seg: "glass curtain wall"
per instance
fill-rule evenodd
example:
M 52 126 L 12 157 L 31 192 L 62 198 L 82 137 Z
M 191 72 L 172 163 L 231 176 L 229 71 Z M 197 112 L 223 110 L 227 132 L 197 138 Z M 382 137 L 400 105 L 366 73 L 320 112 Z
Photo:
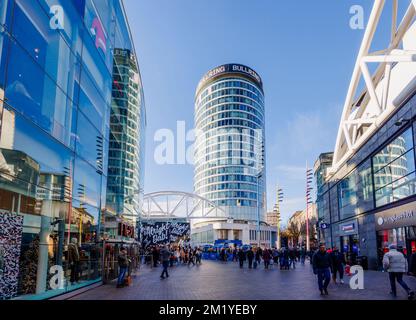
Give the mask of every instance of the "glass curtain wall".
M 119 0 L 1 0 L 0 5 L 0 223 L 2 230 L 0 237 L 0 257 L 2 261 L 0 287 L 0 299 L 21 298 L 44 298 L 72 290 L 101 279 L 100 218 L 105 206 L 111 101 L 113 53 L 117 35 L 116 23 L 126 24 Z

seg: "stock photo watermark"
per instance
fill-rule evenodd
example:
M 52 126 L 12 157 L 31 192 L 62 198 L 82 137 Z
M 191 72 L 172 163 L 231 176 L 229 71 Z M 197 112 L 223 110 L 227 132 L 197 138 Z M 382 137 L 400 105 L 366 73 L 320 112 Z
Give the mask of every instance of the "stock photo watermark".
M 63 30 L 65 27 L 65 20 L 64 9 L 59 5 L 54 5 L 50 7 L 50 15 L 53 15 L 50 19 L 50 28 L 53 30 Z
M 363 30 L 365 27 L 364 8 L 360 5 L 355 5 L 351 6 L 349 11 L 350 15 L 352 15 L 349 22 L 349 25 L 352 30 Z
M 352 290 L 364 290 L 364 268 L 358 265 L 355 265 L 350 268 L 351 279 L 350 277 L 349 285 Z
M 177 121 L 176 132 L 171 129 L 165 128 L 157 130 L 154 135 L 154 141 L 156 145 L 154 152 L 154 160 L 157 165 L 197 165 L 204 162 L 209 161 L 210 157 L 213 159 L 228 158 L 237 163 L 249 166 L 260 168 L 264 154 L 263 129 L 251 129 L 243 128 L 239 129 L 231 127 L 218 128 L 211 130 L 191 129 L 186 131 L 186 121 Z

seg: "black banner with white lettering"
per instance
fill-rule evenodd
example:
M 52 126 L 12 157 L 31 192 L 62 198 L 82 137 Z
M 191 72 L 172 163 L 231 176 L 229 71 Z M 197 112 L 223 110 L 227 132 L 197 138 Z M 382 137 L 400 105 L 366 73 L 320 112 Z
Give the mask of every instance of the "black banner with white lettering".
M 140 230 L 142 245 L 144 248 L 153 245 L 159 245 L 171 243 L 176 243 L 182 240 L 187 240 L 190 236 L 190 224 L 183 222 L 141 222 Z

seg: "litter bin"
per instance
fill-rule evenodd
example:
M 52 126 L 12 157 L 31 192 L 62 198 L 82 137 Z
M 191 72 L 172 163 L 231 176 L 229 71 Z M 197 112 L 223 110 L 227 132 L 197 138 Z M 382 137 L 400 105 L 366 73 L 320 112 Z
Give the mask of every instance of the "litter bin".
M 357 261 L 358 265 L 360 265 L 364 270 L 368 270 L 368 257 L 366 256 L 359 256 L 358 258 L 357 256 Z

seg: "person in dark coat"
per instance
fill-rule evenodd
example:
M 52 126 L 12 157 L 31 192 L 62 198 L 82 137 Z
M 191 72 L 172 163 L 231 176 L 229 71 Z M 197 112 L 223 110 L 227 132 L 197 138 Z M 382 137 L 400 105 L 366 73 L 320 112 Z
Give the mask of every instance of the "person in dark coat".
M 238 258 L 240 266 L 240 268 L 243 268 L 244 264 L 245 259 L 246 261 L 246 256 L 244 250 L 240 248 L 237 253 Z
M 414 276 L 416 277 L 416 252 L 415 252 L 411 255 L 410 259 L 409 268 L 409 273 Z
M 284 268 L 285 270 L 289 270 L 290 269 L 289 254 L 289 250 L 288 248 L 284 248 L 283 253 Z
M 289 270 L 291 265 L 292 266 L 293 264 L 293 269 L 297 268 L 296 267 L 296 253 L 295 248 L 290 248 L 289 253 Z
M 300 260 L 302 265 L 306 264 L 305 263 L 306 258 L 307 254 L 306 255 L 306 250 L 303 246 L 300 251 Z
M 192 265 L 190 264 L 192 263 L 194 267 L 195 265 L 195 253 L 192 249 L 192 248 L 189 249 L 189 253 L 188 266 Z
M 166 244 L 160 252 L 160 259 L 162 263 L 163 269 L 162 273 L 160 277 L 161 279 L 165 279 L 165 273 L 167 278 L 168 277 L 169 277 L 168 271 L 170 256 L 171 258 L 171 251 L 170 253 L 169 248 Z
M 284 256 L 284 252 L 285 248 L 283 247 L 281 248 L 280 248 L 279 252 L 279 256 L 280 270 L 283 270 L 285 266 Z
M 127 274 L 129 265 L 129 260 L 127 254 L 127 249 L 123 247 L 122 247 L 118 256 L 119 274 L 117 282 L 117 288 L 121 288 L 125 286 L 125 282 L 124 282 L 126 274 Z
M 269 250 L 265 249 L 263 252 L 263 257 L 265 269 L 269 269 L 267 268 L 269 267 L 271 258 L 272 258 Z
M 154 247 L 152 251 L 153 262 L 153 266 L 156 268 L 158 265 L 158 264 L 160 257 L 160 252 L 158 247 Z
M 332 252 L 330 253 L 331 261 L 331 266 L 332 276 L 334 283 L 337 283 L 337 273 L 339 273 L 340 281 L 341 284 L 344 284 L 343 278 L 344 274 L 344 267 L 346 263 L 345 257 L 343 253 L 339 251 L 337 247 L 334 247 Z
M 238 252 L 237 248 L 234 248 L 233 251 L 233 262 L 236 262 L 238 257 Z
M 327 253 L 326 249 L 325 244 L 321 244 L 318 251 L 313 255 L 312 261 L 314 274 L 318 276 L 318 284 L 321 295 L 327 295 L 329 294 L 327 289 L 330 282 L 331 276 L 330 270 L 331 264 L 331 256 Z
M 222 248 L 220 252 L 220 259 L 222 262 L 226 262 L 227 258 L 226 256 L 226 252 L 224 248 Z
M 253 249 L 249 249 L 247 252 L 246 256 L 247 255 L 249 269 L 253 269 L 252 268 L 253 263 L 254 255 Z
M 256 251 L 255 256 L 255 260 L 258 266 L 259 263 L 260 265 L 262 255 L 262 251 L 261 248 L 257 248 Z

